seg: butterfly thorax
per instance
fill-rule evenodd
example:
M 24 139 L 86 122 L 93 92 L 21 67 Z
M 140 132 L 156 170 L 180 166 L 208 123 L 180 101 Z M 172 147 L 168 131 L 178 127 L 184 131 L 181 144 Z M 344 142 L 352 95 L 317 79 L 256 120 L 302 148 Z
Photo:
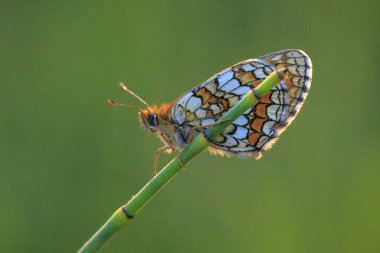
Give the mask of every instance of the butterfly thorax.
M 145 128 L 151 132 L 156 134 L 166 145 L 176 150 L 181 150 L 187 146 L 191 141 L 198 133 L 198 131 L 195 131 L 192 127 L 184 125 L 180 125 L 175 122 L 171 113 L 172 104 L 163 104 L 158 107 L 155 105 L 151 106 L 148 108 L 140 110 L 138 115 L 141 125 Z

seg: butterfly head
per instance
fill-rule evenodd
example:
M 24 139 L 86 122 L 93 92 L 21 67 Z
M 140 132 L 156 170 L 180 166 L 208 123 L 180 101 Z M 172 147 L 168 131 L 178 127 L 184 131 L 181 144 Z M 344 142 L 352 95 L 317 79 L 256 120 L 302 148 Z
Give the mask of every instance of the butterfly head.
M 155 107 L 152 108 L 142 109 L 141 109 L 138 114 L 139 119 L 141 123 L 141 125 L 150 131 L 154 133 L 158 131 L 158 128 L 159 118 L 156 112 Z

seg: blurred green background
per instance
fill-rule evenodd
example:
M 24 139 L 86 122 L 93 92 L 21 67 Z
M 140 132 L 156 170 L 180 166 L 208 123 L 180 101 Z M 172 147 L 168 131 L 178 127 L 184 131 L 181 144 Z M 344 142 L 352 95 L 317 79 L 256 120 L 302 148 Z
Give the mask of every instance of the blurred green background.
M 123 81 L 150 103 L 169 102 L 222 69 L 241 60 L 288 48 L 298 48 L 307 52 L 313 61 L 314 69 L 311 93 L 298 117 L 270 152 L 259 161 L 221 158 L 202 153 L 140 212 L 132 223 L 121 231 L 104 247 L 102 252 L 266 252 L 380 252 L 380 220 L 379 95 L 380 39 L 379 0 L 350 1 L 125 1 L 2 1 L 0 16 L 0 252 L 74 252 L 105 222 L 115 209 L 123 204 L 150 179 L 154 151 L 161 145 L 158 139 L 139 127 L 135 109 L 107 108 L 105 101 L 109 98 L 130 104 L 138 104 L 137 100 L 119 91 L 118 82 Z M 162 155 L 161 166 L 170 160 L 170 156 Z

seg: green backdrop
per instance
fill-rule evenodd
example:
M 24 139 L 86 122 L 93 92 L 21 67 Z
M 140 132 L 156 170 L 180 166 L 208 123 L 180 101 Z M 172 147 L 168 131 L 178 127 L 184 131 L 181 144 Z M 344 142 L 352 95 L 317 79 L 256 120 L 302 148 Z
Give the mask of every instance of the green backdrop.
M 380 252 L 380 246 L 379 95 L 379 37 L 380 23 L 378 13 L 380 5 L 376 0 L 348 1 L 97 1 L 1 1 L 0 12 L 0 252 L 75 252 L 115 210 L 124 203 L 146 183 L 151 174 L 153 155 L 161 141 L 140 127 L 134 109 L 106 107 L 107 98 L 134 105 L 139 102 L 120 91 L 117 85 L 122 80 L 150 103 L 169 102 L 222 69 L 241 60 L 288 48 L 298 48 L 307 52 L 313 61 L 314 69 L 311 92 L 298 117 L 270 152 L 261 161 L 214 157 L 205 152 L 199 156 L 138 214 L 132 224 L 122 230 L 104 247 L 102 252 L 216 252 L 220 253 L 273 252 L 309 253 L 330 252 Z M 164 165 L 171 157 L 163 154 L 160 164 Z

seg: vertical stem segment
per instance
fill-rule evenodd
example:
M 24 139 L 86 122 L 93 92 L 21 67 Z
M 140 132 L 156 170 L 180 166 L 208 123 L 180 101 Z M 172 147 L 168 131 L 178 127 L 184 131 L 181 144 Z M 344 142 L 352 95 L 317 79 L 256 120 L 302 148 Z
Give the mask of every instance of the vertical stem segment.
M 118 209 L 100 229 L 86 242 L 78 252 L 83 253 L 98 251 L 112 235 L 116 233 L 120 228 L 126 224 L 128 220 L 132 219 L 150 199 L 180 171 L 183 166 L 190 162 L 191 159 L 208 147 L 209 143 L 203 134 L 198 134 L 196 138 L 178 155 L 179 159 L 176 157 L 168 164 L 153 178 L 126 204 Z M 219 120 L 226 122 L 208 128 L 205 134 L 208 138 L 212 138 L 224 132 L 225 128 L 230 124 L 247 110 L 257 104 L 260 98 L 278 84 L 279 84 L 286 72 L 286 69 L 278 69 L 270 74 L 260 85 L 243 96 L 241 100 L 225 113 Z

